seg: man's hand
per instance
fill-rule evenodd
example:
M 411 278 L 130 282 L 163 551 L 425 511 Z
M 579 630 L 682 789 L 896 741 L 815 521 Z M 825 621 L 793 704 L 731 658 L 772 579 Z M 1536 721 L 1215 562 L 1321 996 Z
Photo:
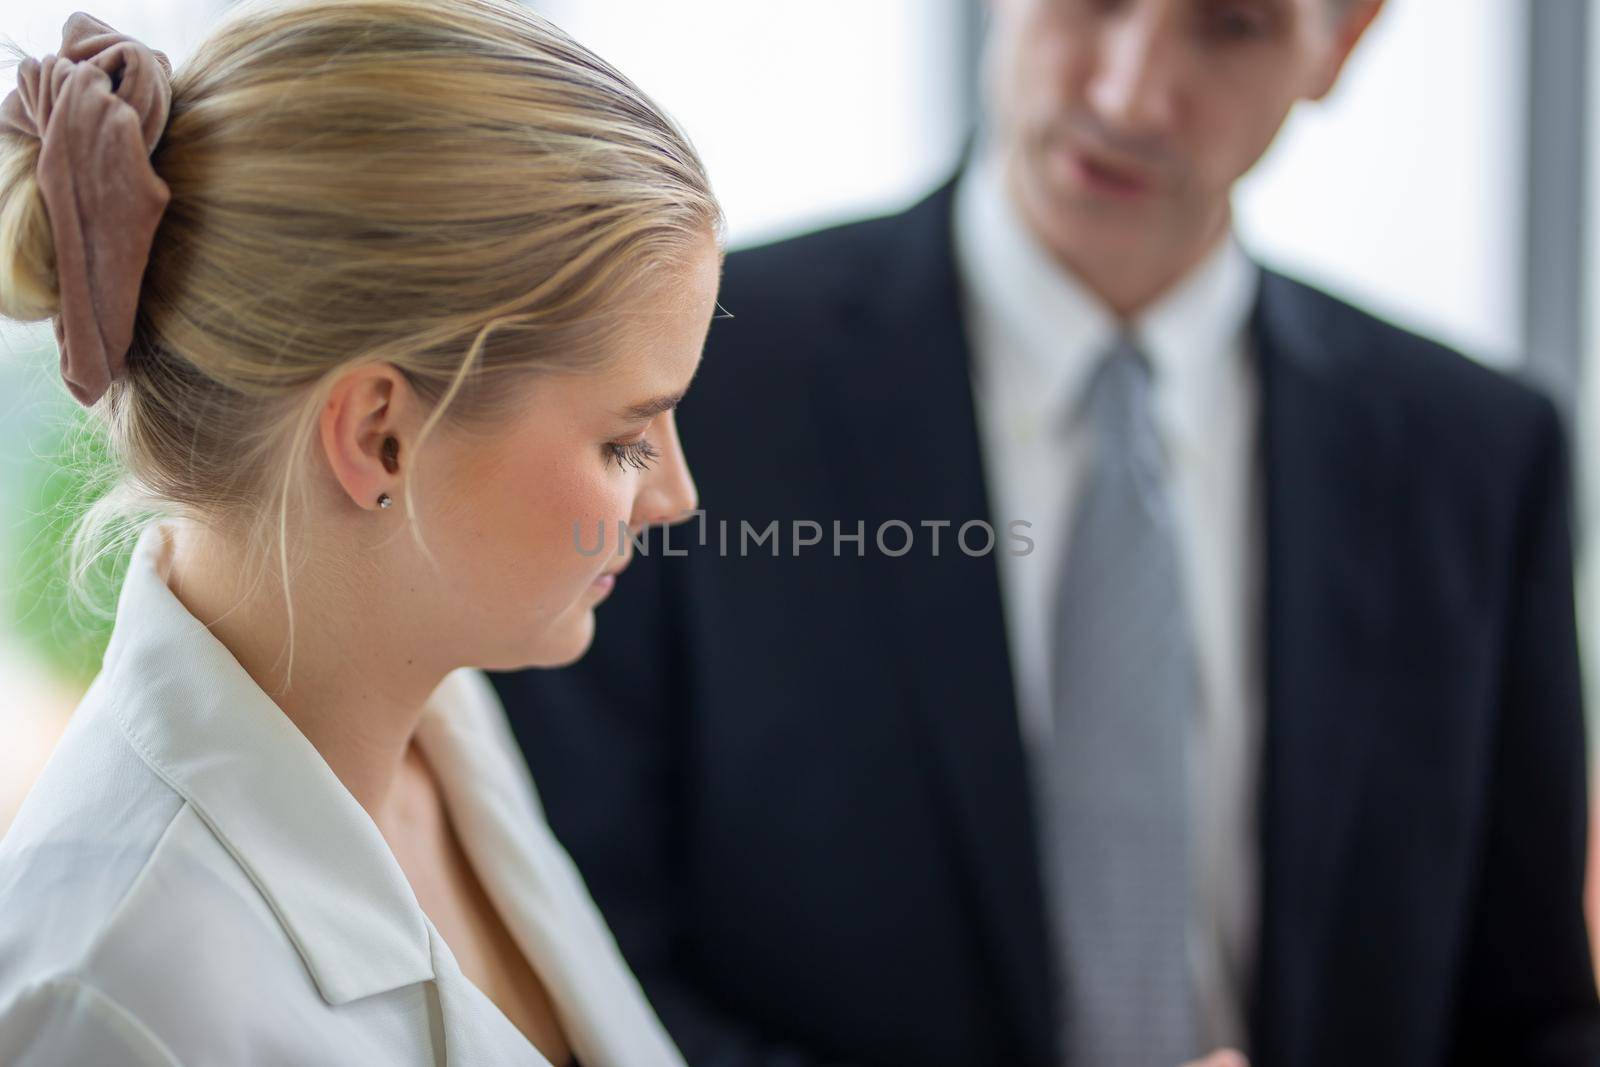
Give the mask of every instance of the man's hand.
M 1234 1050 L 1227 1049 L 1217 1051 L 1202 1059 L 1185 1064 L 1184 1067 L 1248 1067 L 1248 1061 L 1244 1055 Z

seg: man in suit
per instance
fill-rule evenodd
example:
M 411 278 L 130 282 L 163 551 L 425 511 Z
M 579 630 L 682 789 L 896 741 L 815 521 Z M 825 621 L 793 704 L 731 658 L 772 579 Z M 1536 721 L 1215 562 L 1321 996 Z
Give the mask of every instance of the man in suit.
M 659 1013 L 694 1065 L 1167 1065 L 1223 1046 L 1243 1049 L 1257 1066 L 1600 1064 L 1600 1019 L 1580 904 L 1586 820 L 1585 751 L 1573 617 L 1566 452 L 1553 406 L 1528 389 L 1250 261 L 1230 235 L 1229 192 L 1266 149 L 1293 103 L 1328 93 L 1382 0 L 991 0 L 984 136 L 961 175 L 907 212 L 729 256 L 718 324 L 678 422 L 707 513 L 636 559 L 601 618 L 594 649 L 573 668 L 496 678 L 549 811 Z

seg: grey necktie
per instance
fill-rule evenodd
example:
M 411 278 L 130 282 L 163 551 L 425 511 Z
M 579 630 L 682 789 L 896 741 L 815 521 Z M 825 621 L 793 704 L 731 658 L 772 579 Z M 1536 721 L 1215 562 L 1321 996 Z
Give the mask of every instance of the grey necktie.
M 1121 340 L 1094 373 L 1080 409 L 1092 428 L 1092 451 L 1076 504 L 1070 543 L 1055 607 L 1054 760 L 1042 776 L 1048 873 L 1063 980 L 1063 1031 L 1068 1067 L 1174 1067 L 1202 1053 L 1186 955 L 1192 892 L 1189 735 L 1198 707 L 1197 671 L 1162 446 L 1153 420 L 1150 366 L 1129 340 Z

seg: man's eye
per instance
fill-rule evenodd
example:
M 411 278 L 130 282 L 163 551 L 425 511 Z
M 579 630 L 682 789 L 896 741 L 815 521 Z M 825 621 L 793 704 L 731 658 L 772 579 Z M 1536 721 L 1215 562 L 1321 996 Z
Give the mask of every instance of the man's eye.
M 1267 35 L 1271 28 L 1269 18 L 1258 9 L 1245 7 L 1215 9 L 1207 18 L 1207 32 L 1216 39 L 1235 41 L 1259 39 Z
M 631 466 L 636 470 L 642 470 L 650 466 L 653 461 L 659 458 L 659 452 L 645 437 L 633 442 L 609 442 L 603 447 L 608 462 L 615 462 L 620 470 L 624 466 Z

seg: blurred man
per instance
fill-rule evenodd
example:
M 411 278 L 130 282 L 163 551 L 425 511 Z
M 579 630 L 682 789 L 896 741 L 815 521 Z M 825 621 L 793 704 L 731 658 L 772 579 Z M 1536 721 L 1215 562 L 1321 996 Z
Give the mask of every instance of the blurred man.
M 659 1012 L 695 1065 L 1167 1065 L 1228 1046 L 1269 1067 L 1600 1063 L 1600 1020 L 1580 904 L 1586 804 L 1563 440 L 1551 404 L 1521 386 L 1250 261 L 1231 235 L 1230 191 L 1265 151 L 1294 103 L 1327 94 L 1381 0 L 992 0 L 985 136 L 958 178 L 906 213 L 733 255 L 703 369 L 679 420 L 707 513 L 624 574 L 589 657 L 571 670 L 498 679 L 550 812 Z

